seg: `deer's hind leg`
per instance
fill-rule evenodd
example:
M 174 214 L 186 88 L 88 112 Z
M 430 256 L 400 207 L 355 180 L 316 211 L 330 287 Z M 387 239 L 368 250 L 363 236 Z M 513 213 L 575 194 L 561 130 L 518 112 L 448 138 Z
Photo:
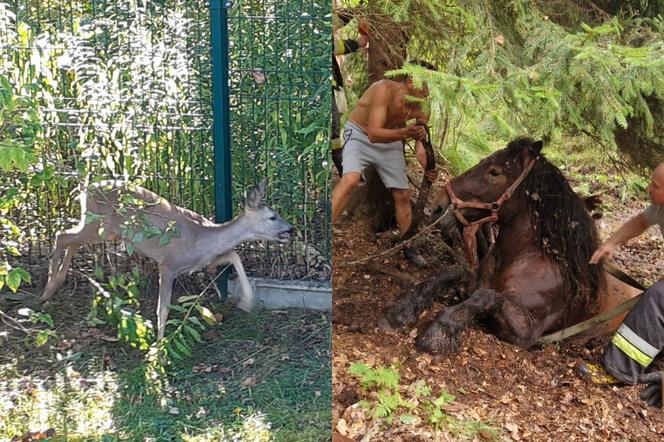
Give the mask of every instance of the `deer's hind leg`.
M 52 254 L 49 269 L 48 281 L 41 297 L 42 302 L 49 300 L 65 281 L 67 271 L 76 252 L 79 246 L 85 244 L 93 244 L 105 241 L 98 234 L 100 223 L 96 222 L 85 225 L 82 221 L 79 225 L 71 229 L 61 232 L 56 235 L 54 250 Z

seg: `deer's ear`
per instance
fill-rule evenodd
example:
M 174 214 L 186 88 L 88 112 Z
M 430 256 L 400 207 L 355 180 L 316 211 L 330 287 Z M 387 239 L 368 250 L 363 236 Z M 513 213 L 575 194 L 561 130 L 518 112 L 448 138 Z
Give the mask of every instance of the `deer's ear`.
M 267 186 L 268 180 L 268 178 L 266 177 L 258 184 L 257 189 L 259 191 L 261 199 L 263 198 L 265 194 L 265 190 Z
M 267 177 L 260 182 L 258 186 L 251 190 L 248 195 L 244 206 L 248 209 L 258 209 L 261 205 L 267 183 Z

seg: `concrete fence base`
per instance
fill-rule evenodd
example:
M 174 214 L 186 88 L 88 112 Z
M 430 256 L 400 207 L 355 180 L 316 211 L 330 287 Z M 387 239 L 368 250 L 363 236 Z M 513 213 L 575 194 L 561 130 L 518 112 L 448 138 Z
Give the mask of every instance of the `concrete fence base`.
M 257 307 L 267 309 L 300 308 L 328 311 L 332 310 L 332 291 L 330 282 L 310 281 L 286 281 L 262 278 L 248 278 L 253 288 Z M 231 302 L 237 299 L 240 292 L 239 285 L 235 279 L 228 282 L 229 298 Z

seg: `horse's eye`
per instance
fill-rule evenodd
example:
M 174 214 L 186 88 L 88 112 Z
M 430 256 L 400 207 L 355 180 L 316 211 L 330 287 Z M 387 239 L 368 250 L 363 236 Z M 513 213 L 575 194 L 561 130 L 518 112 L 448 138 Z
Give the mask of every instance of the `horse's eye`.
M 275 216 L 273 216 L 268 219 L 271 221 L 277 221 L 278 218 Z
M 489 170 L 489 174 L 494 177 L 496 177 L 500 175 L 500 173 L 497 169 L 493 168 Z

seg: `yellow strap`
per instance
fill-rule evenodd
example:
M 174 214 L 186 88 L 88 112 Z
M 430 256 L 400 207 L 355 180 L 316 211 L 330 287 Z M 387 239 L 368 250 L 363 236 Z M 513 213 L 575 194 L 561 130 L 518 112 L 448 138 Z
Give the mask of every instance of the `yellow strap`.
M 337 150 L 342 148 L 342 142 L 340 138 L 336 138 L 336 139 L 331 140 L 331 149 L 333 150 Z
M 648 367 L 653 359 L 641 352 L 638 348 L 633 345 L 622 336 L 618 333 L 615 333 L 613 337 L 612 342 L 617 347 L 624 353 L 629 357 L 644 367 Z

